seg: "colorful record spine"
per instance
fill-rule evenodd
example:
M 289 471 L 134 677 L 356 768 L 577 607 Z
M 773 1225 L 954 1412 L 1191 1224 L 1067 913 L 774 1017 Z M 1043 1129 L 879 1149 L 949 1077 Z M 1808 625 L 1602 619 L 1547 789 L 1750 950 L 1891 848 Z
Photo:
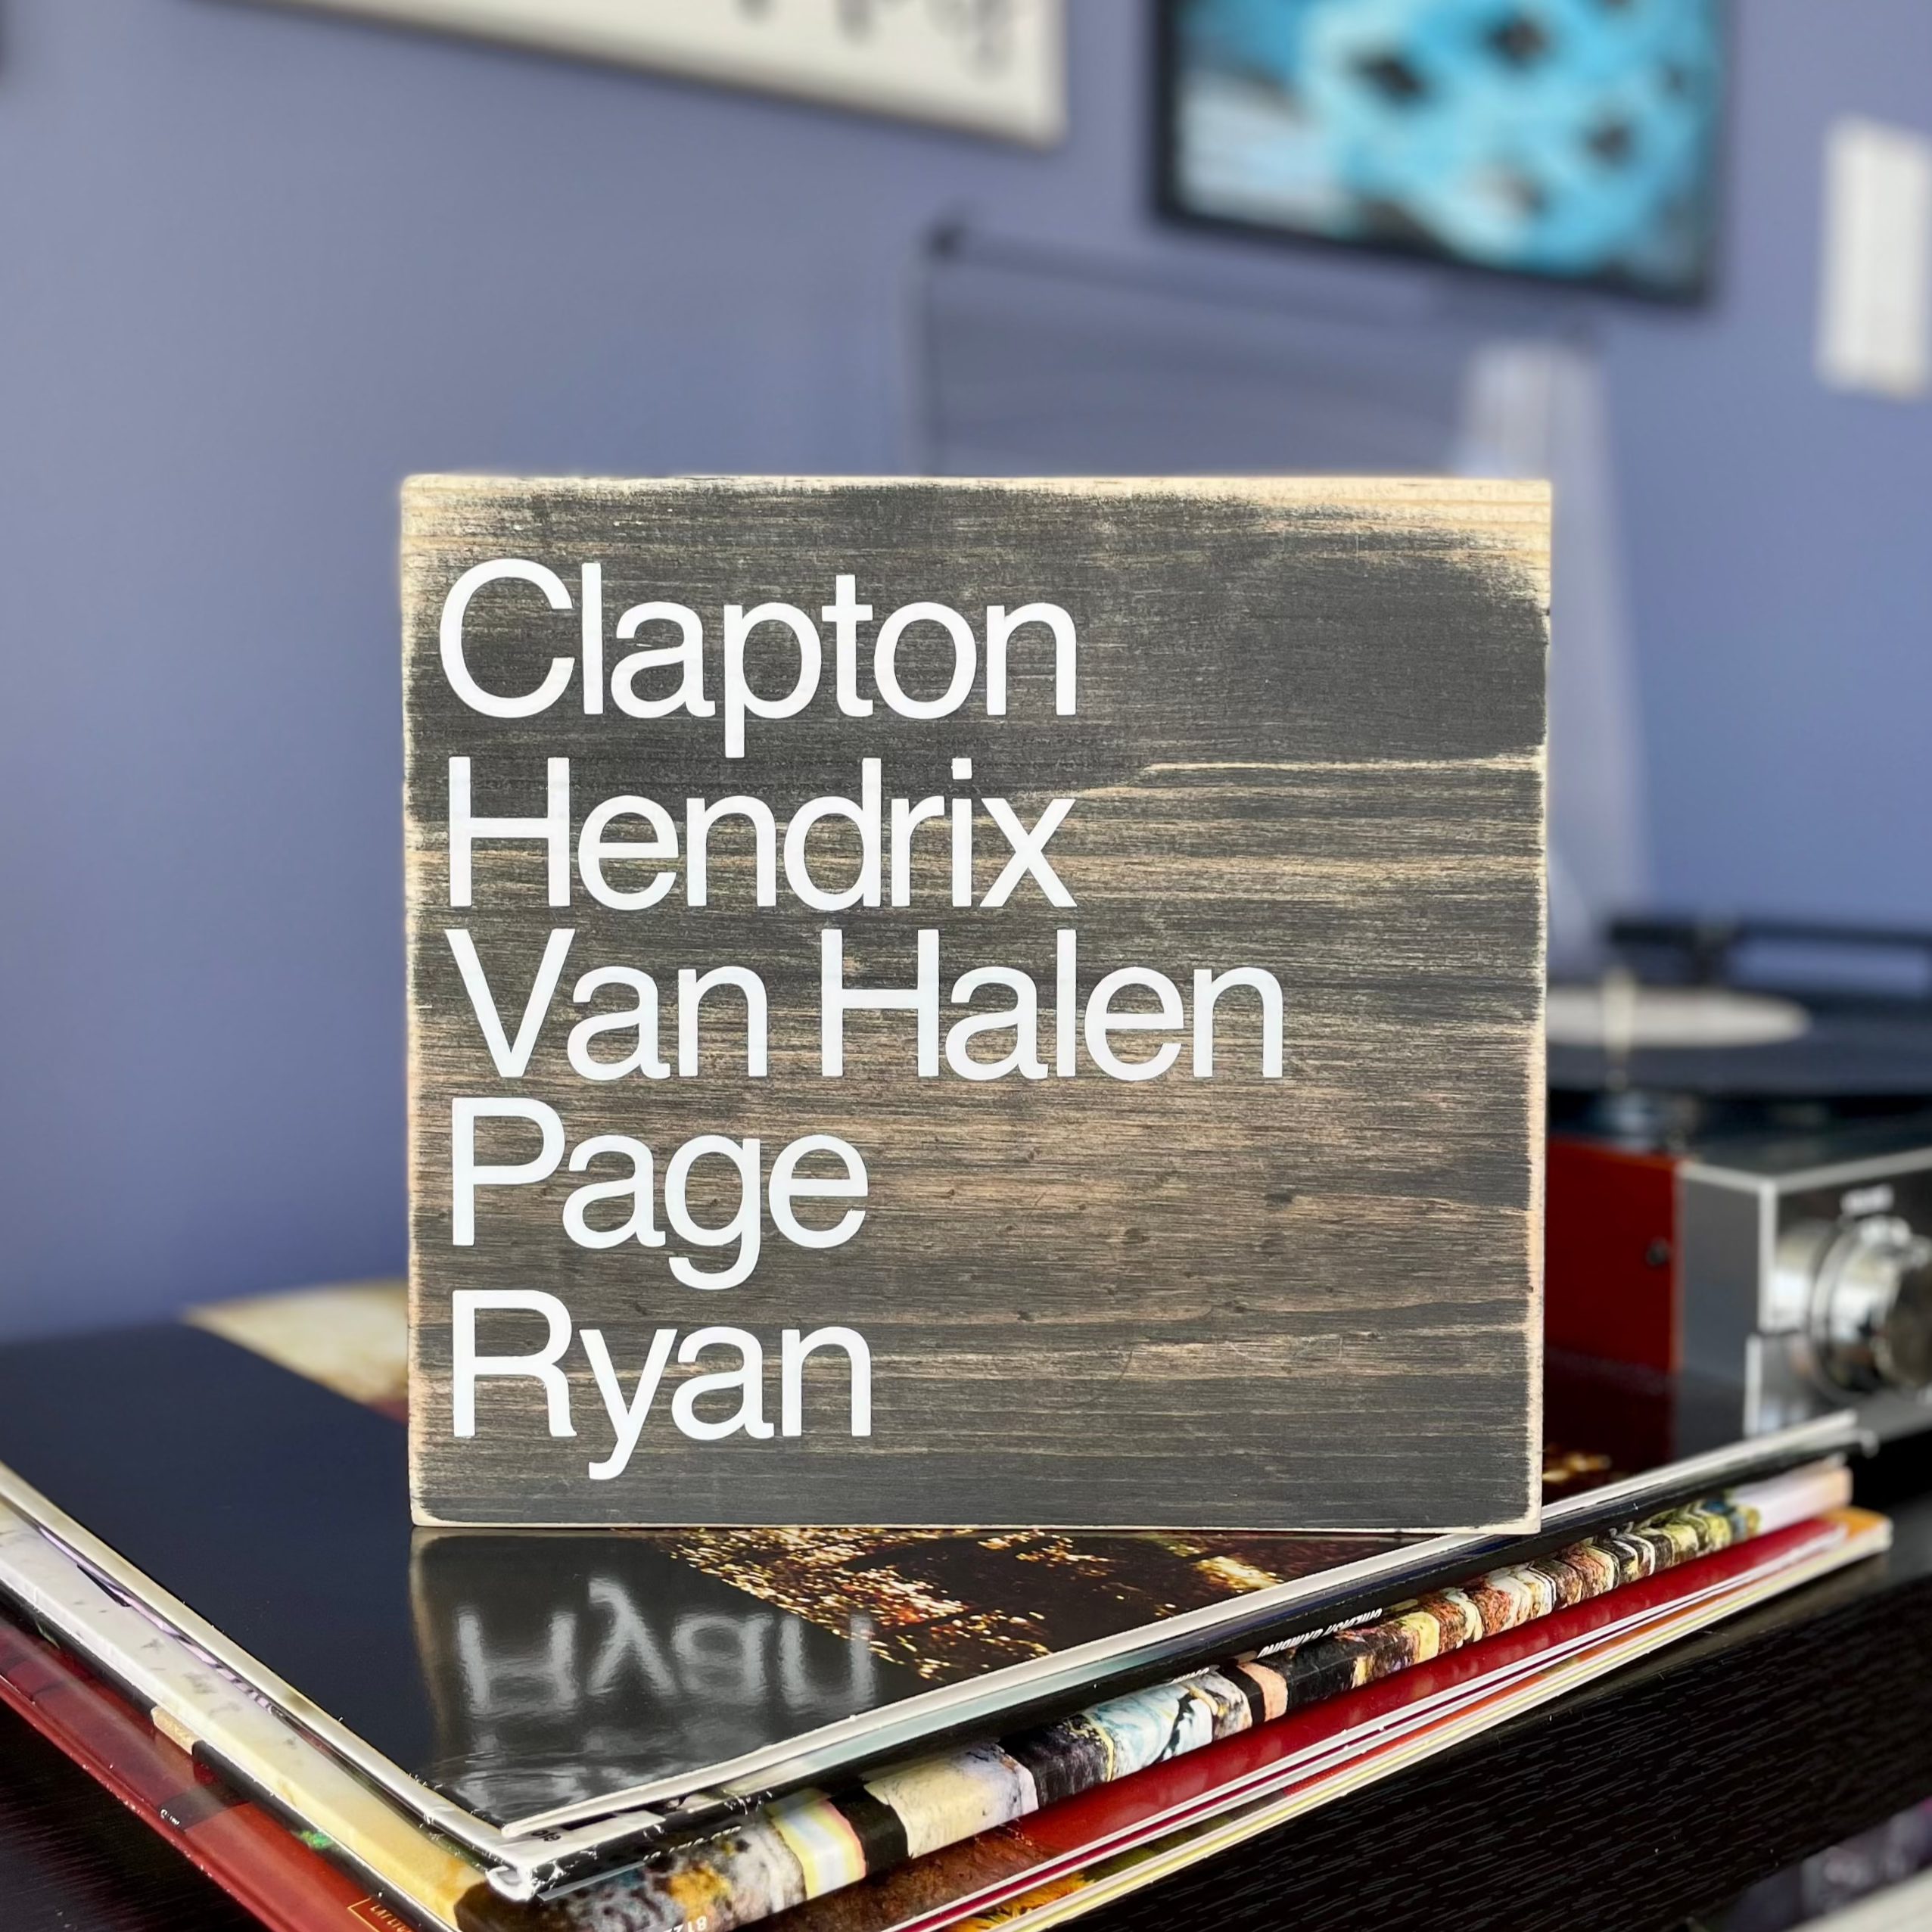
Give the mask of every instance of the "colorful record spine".
M 1051 1725 L 886 1769 L 843 1791 L 798 1793 L 718 1836 L 657 1854 L 634 1870 L 585 1887 L 512 1921 L 470 1906 L 469 1924 L 530 1926 L 552 1932 L 730 1932 L 1216 1742 L 1742 1543 L 1848 1504 L 1850 1478 L 1843 1467 L 1824 1464 L 1744 1487 L 1423 1595 L 1349 1629 L 1312 1637 L 1107 1700 Z

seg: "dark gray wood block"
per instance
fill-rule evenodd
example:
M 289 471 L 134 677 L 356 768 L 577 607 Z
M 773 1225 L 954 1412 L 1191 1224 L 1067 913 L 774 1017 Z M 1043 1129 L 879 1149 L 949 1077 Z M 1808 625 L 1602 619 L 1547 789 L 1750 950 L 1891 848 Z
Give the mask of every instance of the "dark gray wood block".
M 416 1509 L 450 1523 L 752 1523 L 1464 1527 L 1528 1519 L 1536 1495 L 1548 502 L 1541 486 L 1467 482 L 510 481 L 431 478 L 404 502 Z M 892 904 L 888 801 L 880 904 L 827 910 L 801 902 L 784 857 L 787 822 L 807 800 L 864 803 L 861 761 L 879 760 L 882 798 L 970 800 L 977 901 L 1056 798 L 1072 802 L 1005 903 L 957 907 L 950 820 L 910 835 L 908 904 Z M 829 929 L 850 990 L 915 985 L 921 932 L 937 933 L 941 1033 L 1016 996 L 994 983 L 953 997 L 975 968 L 1023 972 L 1038 988 L 1039 1078 L 920 1073 L 911 1011 L 852 1013 L 844 1024 L 844 1072 L 825 1072 L 821 982 Z M 745 718 L 742 756 L 727 755 L 724 607 L 793 606 L 823 636 L 817 693 L 794 716 Z M 793 1226 L 864 1219 L 834 1246 L 786 1237 L 770 1190 L 781 1151 L 804 1137 L 835 1137 L 863 1160 L 866 1193 L 791 1210 Z M 603 801 L 643 798 L 662 807 L 676 856 L 602 863 L 606 898 L 672 876 L 650 906 L 598 903 L 578 860 L 585 818 Z M 568 759 L 570 841 L 471 840 L 472 889 L 453 905 L 452 760 L 465 760 L 476 819 L 541 819 L 554 760 Z M 574 1238 L 565 1209 L 576 1190 L 634 1176 L 611 1136 L 649 1146 L 656 1245 Z M 742 1257 L 682 1232 L 667 1213 L 669 1172 L 680 1146 L 723 1136 L 739 1146 L 688 1159 L 683 1230 L 742 1221 L 748 1140 L 759 1142 L 757 1265 L 723 1286 L 690 1285 Z M 677 667 L 621 661 L 678 642 L 661 610 L 619 639 L 623 614 L 644 604 L 684 605 L 702 624 L 708 716 L 630 714 L 680 688 Z M 751 824 L 727 817 L 709 834 L 707 904 L 689 904 L 688 801 L 749 795 L 773 814 L 773 904 L 760 904 Z M 748 1002 L 739 991 L 708 994 L 700 1006 L 698 1070 L 680 1072 L 680 972 L 748 969 L 764 990 L 769 1036 L 761 1077 L 748 1073 Z M 521 1295 L 527 1305 L 470 1305 L 474 1353 L 540 1358 L 552 1341 L 558 1400 L 527 1372 L 462 1379 L 474 1391 L 474 1434 L 458 1436 L 455 1297 Z M 560 682 L 544 708 L 487 715 L 453 689 L 440 637 L 453 586 L 500 558 L 541 567 L 477 587 L 463 614 L 460 675 L 512 699 Z M 1077 634 L 1075 688 L 1061 686 L 1050 624 L 1014 632 L 1004 714 L 988 716 L 988 607 L 1059 606 Z M 1097 1035 L 1095 989 L 1122 968 L 1162 975 L 1183 1009 L 1178 1027 Z M 629 1403 L 660 1331 L 661 1386 L 621 1473 L 593 1479 L 616 1434 L 584 1331 L 599 1336 Z M 782 1368 L 786 1331 L 854 1330 L 870 1351 L 870 1433 L 856 1436 L 850 1349 L 828 1346 L 795 1372 L 799 1433 L 788 1435 Z M 1196 975 L 1252 968 L 1281 989 L 1283 1062 L 1271 1075 L 1263 994 L 1253 983 L 1222 995 L 1212 1016 L 1213 1072 L 1196 1060 Z M 708 1345 L 689 1363 L 676 1351 L 695 1330 L 726 1327 L 756 1338 L 764 1357 L 758 1407 L 727 1387 L 683 1403 L 684 1378 L 741 1368 L 742 1347 Z M 754 630 L 745 677 L 769 710 L 802 676 L 804 649 L 785 621 Z M 638 982 L 585 977 L 620 967 L 655 985 L 661 1075 L 590 1078 L 585 1065 L 651 1056 L 636 1025 L 580 1031 L 635 1007 Z M 798 854 L 823 893 L 861 877 L 860 835 L 837 816 L 804 835 Z M 896 649 L 901 709 L 888 705 L 875 640 L 904 605 L 939 604 L 969 629 L 966 650 L 936 621 L 909 624 Z M 820 617 L 849 575 L 873 615 L 856 622 L 845 716 L 838 700 L 837 621 Z M 452 1132 L 459 1100 L 481 1104 L 461 1137 L 484 1167 L 527 1165 L 540 1178 L 455 1185 Z M 1075 1019 L 1059 1026 L 1058 934 L 1077 933 Z M 639 1198 L 580 1202 L 579 1235 L 621 1227 Z M 547 947 L 562 964 L 532 1013 L 527 1062 L 513 1050 Z M 1172 1045 L 1173 1064 L 1155 1078 L 1103 1070 Z M 968 1060 L 1017 1050 L 1012 1027 L 955 1047 Z M 646 817 L 612 818 L 602 836 L 624 842 L 661 835 Z M 1112 995 L 1111 1012 L 1158 1007 L 1146 985 Z M 493 1055 L 469 976 L 501 1016 Z M 456 1245 L 459 1193 L 474 1202 L 471 1245 Z M 802 1156 L 807 1178 L 848 1170 L 824 1153 Z

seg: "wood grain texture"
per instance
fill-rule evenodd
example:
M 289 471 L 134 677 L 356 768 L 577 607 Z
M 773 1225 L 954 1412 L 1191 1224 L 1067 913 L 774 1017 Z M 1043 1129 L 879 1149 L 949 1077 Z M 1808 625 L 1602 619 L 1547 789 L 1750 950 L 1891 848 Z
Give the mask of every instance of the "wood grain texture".
M 1430 1528 L 1523 1520 L 1535 1496 L 1547 496 L 1539 486 L 1464 483 L 533 483 L 426 478 L 406 496 L 415 1489 L 422 1520 L 473 1523 L 876 1522 Z M 583 562 L 602 564 L 606 619 L 645 599 L 680 602 L 701 614 L 716 695 L 720 607 L 782 600 L 816 616 L 845 571 L 876 613 L 937 600 L 981 626 L 985 606 L 1052 601 L 1079 629 L 1078 711 L 1057 716 L 1044 631 L 1015 639 L 1009 714 L 987 717 L 982 690 L 946 718 L 842 717 L 832 702 L 830 636 L 820 698 L 793 718 L 750 723 L 745 758 L 726 759 L 720 719 L 585 717 L 577 686 L 537 717 L 488 718 L 454 696 L 437 655 L 443 599 L 463 570 L 500 555 L 543 563 L 576 593 Z M 807 798 L 859 795 L 860 758 L 881 758 L 886 796 L 1000 796 L 1029 825 L 1053 797 L 1077 801 L 1048 849 L 1076 907 L 1056 908 L 1029 882 L 998 909 L 950 906 L 944 827 L 916 835 L 910 907 L 814 912 L 786 890 L 759 908 L 742 825 L 714 835 L 708 906 L 687 908 L 682 883 L 649 911 L 549 906 L 537 844 L 478 843 L 473 907 L 450 907 L 446 835 L 450 758 L 469 758 L 478 815 L 540 814 L 547 757 L 571 758 L 573 823 L 605 798 L 641 793 L 683 820 L 683 801 L 751 793 L 785 822 Z M 571 1139 L 628 1133 L 665 1160 L 695 1134 L 758 1135 L 767 1153 L 807 1133 L 846 1137 L 867 1163 L 866 1224 L 847 1246 L 808 1252 L 767 1235 L 756 1272 L 720 1293 L 677 1283 L 661 1249 L 575 1246 L 560 1222 L 576 1174 L 480 1195 L 474 1247 L 451 1246 L 451 1099 L 507 1093 L 554 1106 Z M 943 987 L 976 966 L 1016 966 L 1040 982 L 1043 1050 L 1051 1062 L 1056 930 L 1078 931 L 1080 1000 L 1116 967 L 1153 968 L 1190 994 L 1195 969 L 1264 968 L 1285 991 L 1286 1078 L 1262 1078 L 1252 998 L 1224 1007 L 1213 1078 L 1108 1079 L 1082 1054 L 1077 1078 L 916 1078 L 910 1015 L 854 1016 L 842 1080 L 819 1071 L 819 934 L 842 929 L 849 984 L 910 985 L 918 929 L 938 930 Z M 586 1479 L 612 1436 L 580 1348 L 566 1355 L 577 1436 L 551 1438 L 534 1380 L 484 1382 L 474 1438 L 452 1435 L 450 1307 L 457 1288 L 534 1286 L 604 1334 L 628 1390 L 658 1326 L 748 1329 L 776 1358 L 781 1329 L 850 1325 L 873 1352 L 873 1435 L 847 1435 L 841 1358 L 817 1358 L 801 1436 L 689 1442 L 665 1415 L 677 1377 L 731 1366 L 731 1352 L 670 1370 L 634 1459 L 615 1481 Z M 586 1082 L 565 1059 L 577 975 L 618 963 L 654 975 L 673 1059 L 678 969 L 754 969 L 770 995 L 770 1075 L 745 1078 L 742 1019 L 707 1019 L 701 1077 Z M 469 607 L 468 658 L 487 687 L 520 692 L 577 646 L 578 618 L 515 583 L 486 589 Z M 444 934 L 466 929 L 512 1027 L 549 932 L 574 929 L 567 972 L 523 1078 L 497 1076 Z M 929 698 L 946 682 L 930 627 L 901 652 L 907 689 Z M 850 833 L 822 827 L 807 849 L 829 885 L 852 876 Z M 539 1345 L 540 1321 L 504 1315 L 481 1346 L 510 1354 Z M 975 820 L 982 896 L 1006 849 L 983 807 Z M 758 688 L 783 690 L 798 659 L 753 645 Z M 527 1159 L 536 1130 L 515 1127 L 481 1157 Z

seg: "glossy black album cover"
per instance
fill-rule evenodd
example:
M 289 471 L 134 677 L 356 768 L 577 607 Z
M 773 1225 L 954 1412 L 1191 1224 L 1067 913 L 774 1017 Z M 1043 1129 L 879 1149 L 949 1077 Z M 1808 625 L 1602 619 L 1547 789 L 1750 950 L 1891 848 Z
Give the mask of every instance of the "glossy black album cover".
M 1467 1538 L 1405 1545 L 1391 1538 L 1272 1533 L 774 1530 L 411 1532 L 403 1430 L 397 1422 L 199 1330 L 173 1325 L 0 1349 L 0 1463 L 263 1669 L 413 1779 L 490 1824 L 506 1826 L 621 1793 L 639 1802 L 711 1786 L 748 1761 L 779 1778 L 786 1750 L 843 1722 L 854 1762 L 865 1750 L 863 1728 L 948 1688 L 986 1686 L 988 1713 L 1029 1707 L 1021 1685 L 1001 1706 L 996 1689 L 1025 1667 L 1112 1644 L 1069 1706 L 1111 1670 L 1123 1688 L 1230 1648 L 1231 1630 L 1314 1627 L 1351 1600 L 1334 1577 L 1339 1565 L 1405 1564 L 1359 1588 L 1400 1595 L 1491 1547 Z M 1579 1532 L 1563 1498 L 1730 1440 L 1734 1411 L 1586 1381 L 1552 1387 L 1562 1424 L 1545 1473 L 1555 1541 Z M 1205 1613 L 1214 1627 L 1177 1637 Z M 1775 1461 L 1775 1446 L 1739 1464 Z
M 411 1532 L 403 1433 L 397 1423 L 194 1328 L 169 1326 L 0 1349 L 0 1461 L 388 1759 L 483 1817 L 499 1823 L 613 1791 L 698 1773 L 858 1713 L 1397 1547 L 1398 1539 L 1349 1536 L 754 1531 Z

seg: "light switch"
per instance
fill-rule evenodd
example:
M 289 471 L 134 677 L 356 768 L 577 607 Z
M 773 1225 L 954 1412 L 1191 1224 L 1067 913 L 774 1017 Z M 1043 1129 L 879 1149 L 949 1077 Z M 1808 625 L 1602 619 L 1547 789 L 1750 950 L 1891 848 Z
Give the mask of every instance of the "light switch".
M 1855 117 L 1833 123 L 1827 135 L 1822 283 L 1817 358 L 1820 378 L 1829 386 L 1906 400 L 1922 397 L 1932 382 L 1932 141 L 1912 131 Z

